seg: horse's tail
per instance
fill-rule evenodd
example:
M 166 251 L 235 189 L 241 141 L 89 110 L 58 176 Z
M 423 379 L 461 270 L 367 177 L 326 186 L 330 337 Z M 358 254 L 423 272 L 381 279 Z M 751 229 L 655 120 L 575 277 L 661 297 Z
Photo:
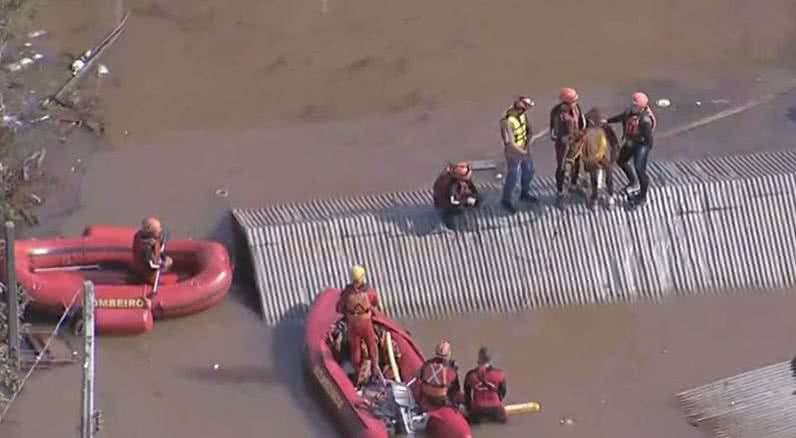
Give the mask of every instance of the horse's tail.
M 607 124 L 608 125 L 602 126 L 609 144 L 609 149 L 610 159 L 612 163 L 618 159 L 618 154 L 620 147 L 618 137 L 615 131 L 612 126 Z

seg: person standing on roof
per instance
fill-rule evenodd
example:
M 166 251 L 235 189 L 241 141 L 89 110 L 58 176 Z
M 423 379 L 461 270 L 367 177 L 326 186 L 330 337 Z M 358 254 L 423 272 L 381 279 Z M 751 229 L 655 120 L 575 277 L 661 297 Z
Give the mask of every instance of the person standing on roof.
M 134 235 L 132 246 L 132 269 L 135 275 L 142 281 L 150 285 L 154 285 L 158 270 L 163 274 L 169 271 L 173 264 L 173 259 L 162 253 L 164 233 L 161 221 L 154 217 L 148 217 L 142 221 L 142 227 Z
M 351 270 L 351 283 L 346 286 L 342 292 L 335 309 L 344 316 L 347 327 L 347 336 L 351 361 L 358 376 L 362 377 L 362 342 L 367 346 L 367 353 L 370 360 L 372 371 L 377 371 L 379 362 L 378 341 L 377 335 L 374 329 L 372 319 L 374 312 L 380 311 L 380 305 L 377 292 L 365 282 L 366 272 L 365 268 L 359 265 L 354 265 Z
M 456 229 L 455 222 L 455 217 L 462 213 L 468 208 L 476 208 L 480 203 L 480 195 L 478 190 L 472 180 L 472 168 L 470 164 L 466 162 L 460 162 L 454 165 L 449 165 L 438 177 L 433 186 L 434 200 L 435 207 L 440 211 L 443 221 L 448 228 L 452 229 Z
M 656 126 L 656 119 L 649 105 L 649 98 L 644 92 L 637 92 L 632 95 L 631 104 L 624 112 L 608 119 L 607 123 L 622 123 L 624 128 L 623 135 L 624 142 L 619 154 L 618 163 L 628 179 L 629 183 L 626 189 L 632 205 L 639 206 L 646 202 L 649 185 L 649 179 L 647 173 L 648 158 L 654 142 L 654 133 Z M 629 165 L 632 158 L 633 166 Z
M 536 105 L 529 97 L 521 96 L 514 101 L 513 105 L 506 110 L 501 120 L 501 131 L 507 168 L 504 184 L 501 203 L 506 210 L 512 213 L 516 212 L 512 199 L 513 192 L 519 180 L 520 186 L 520 201 L 537 202 L 537 198 L 531 195 L 530 187 L 534 172 L 534 165 L 531 150 L 532 129 L 527 117 L 527 112 Z
M 421 386 L 421 405 L 428 410 L 437 407 L 458 405 L 462 399 L 457 365 L 451 358 L 451 348 L 449 343 L 443 340 L 435 347 L 435 357 L 426 361 L 421 367 L 419 373 L 419 378 Z
M 561 200 L 564 190 L 565 170 L 565 159 L 567 152 L 577 133 L 586 128 L 586 118 L 579 104 L 579 97 L 577 91 L 573 88 L 563 88 L 559 95 L 559 103 L 554 106 L 550 113 L 550 137 L 555 146 L 556 168 L 555 176 L 556 180 L 557 198 Z M 572 166 L 571 173 L 571 186 L 577 186 L 580 170 L 581 161 L 579 157 Z
M 468 414 L 468 420 L 472 423 L 477 423 L 485 420 L 503 423 L 507 420 L 506 412 L 503 401 L 507 393 L 507 383 L 505 373 L 492 365 L 490 356 L 486 347 L 481 347 L 478 352 L 477 367 L 471 370 L 466 374 L 464 384 L 464 396 L 465 404 Z

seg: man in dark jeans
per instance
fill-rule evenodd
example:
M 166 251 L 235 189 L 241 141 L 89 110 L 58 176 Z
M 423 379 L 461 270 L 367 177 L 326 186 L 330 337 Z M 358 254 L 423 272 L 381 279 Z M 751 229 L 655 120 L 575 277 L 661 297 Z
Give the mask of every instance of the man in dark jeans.
M 646 202 L 649 185 L 649 180 L 647 172 L 648 157 L 654 142 L 654 131 L 656 127 L 656 119 L 649 106 L 649 97 L 643 92 L 633 93 L 631 106 L 624 112 L 607 120 L 608 123 L 623 123 L 624 143 L 619 154 L 618 163 L 628 179 L 629 183 L 626 189 L 632 206 L 640 206 Z M 633 166 L 629 165 L 632 158 Z

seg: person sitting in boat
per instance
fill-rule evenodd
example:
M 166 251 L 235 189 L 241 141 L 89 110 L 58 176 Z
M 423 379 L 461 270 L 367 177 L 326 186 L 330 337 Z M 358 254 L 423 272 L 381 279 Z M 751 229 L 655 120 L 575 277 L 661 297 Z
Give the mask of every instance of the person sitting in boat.
M 506 373 L 492 365 L 490 355 L 486 347 L 481 347 L 478 352 L 477 367 L 467 372 L 464 381 L 464 400 L 468 415 L 468 420 L 472 423 L 478 423 L 484 420 L 505 423 L 507 418 L 503 401 L 507 392 Z
M 150 217 L 142 220 L 142 228 L 135 233 L 133 241 L 133 262 L 132 267 L 134 272 L 139 279 L 148 284 L 153 285 L 155 281 L 157 272 L 165 273 L 169 271 L 173 264 L 172 258 L 162 254 L 163 228 L 161 223 L 156 217 Z
M 440 211 L 441 217 L 446 226 L 451 229 L 455 229 L 454 218 L 469 208 L 477 207 L 480 203 L 481 198 L 478 190 L 472 180 L 472 168 L 470 164 L 465 162 L 461 162 L 454 165 L 449 165 L 438 177 L 434 184 L 433 188 L 434 206 Z
M 365 375 L 362 370 L 363 361 L 361 343 L 366 343 L 368 357 L 377 359 L 371 361 L 371 366 L 375 372 L 379 362 L 378 341 L 372 319 L 374 312 L 379 311 L 380 307 L 378 296 L 375 290 L 365 283 L 366 272 L 364 267 L 357 265 L 351 269 L 351 281 L 342 292 L 336 307 L 337 312 L 343 314 L 347 327 L 346 334 L 352 363 L 358 377 L 357 385 Z
M 420 404 L 427 410 L 445 406 L 458 406 L 463 398 L 461 392 L 457 365 L 451 358 L 451 348 L 449 343 L 443 340 L 435 347 L 435 357 L 426 361 L 419 370 L 420 392 Z

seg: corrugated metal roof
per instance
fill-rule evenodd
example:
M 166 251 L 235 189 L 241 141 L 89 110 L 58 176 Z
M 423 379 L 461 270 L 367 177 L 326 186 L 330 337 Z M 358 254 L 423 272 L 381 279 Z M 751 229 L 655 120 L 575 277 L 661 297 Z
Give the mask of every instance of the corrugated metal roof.
M 485 189 L 488 199 L 480 211 L 467 217 L 461 232 L 453 233 L 441 226 L 428 192 L 410 192 L 233 212 L 248 239 L 267 323 L 273 323 L 307 305 L 322 288 L 346 283 L 348 267 L 355 263 L 364 263 L 391 314 L 401 317 L 437 317 L 467 311 L 506 311 L 548 306 L 661 297 L 668 293 L 715 288 L 780 287 L 794 284 L 794 274 L 786 262 L 794 259 L 796 235 L 791 219 L 796 211 L 796 151 L 678 163 L 662 163 L 655 165 L 655 183 L 649 204 L 633 213 L 622 210 L 589 212 L 581 201 L 562 212 L 545 200 L 553 198 L 553 181 L 548 178 L 536 181 L 544 206 L 508 216 L 497 204 L 499 186 L 491 184 Z
M 677 396 L 690 423 L 703 428 L 717 438 L 793 438 L 796 434 L 796 359 L 790 362 L 783 362 L 748 372 L 680 393 Z

